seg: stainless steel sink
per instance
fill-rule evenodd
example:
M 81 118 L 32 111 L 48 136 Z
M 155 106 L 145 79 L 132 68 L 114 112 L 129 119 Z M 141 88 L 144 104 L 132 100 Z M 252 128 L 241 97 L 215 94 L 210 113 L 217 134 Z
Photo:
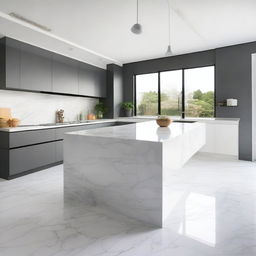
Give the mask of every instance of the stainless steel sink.
M 64 125 L 79 124 L 87 123 L 90 122 L 86 120 L 84 121 L 73 121 L 69 122 L 57 123 L 51 123 L 41 124 L 38 126 L 57 126 Z
M 185 120 L 173 120 L 173 122 L 184 123 L 194 123 L 197 121 Z

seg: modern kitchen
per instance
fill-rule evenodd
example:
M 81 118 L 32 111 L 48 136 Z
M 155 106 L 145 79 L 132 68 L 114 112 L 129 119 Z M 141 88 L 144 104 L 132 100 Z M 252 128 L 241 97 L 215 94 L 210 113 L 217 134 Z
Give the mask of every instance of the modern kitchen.
M 256 254 L 256 209 L 255 205 L 256 191 L 256 118 L 256 55 L 255 16 L 256 4 L 253 0 L 239 1 L 215 2 L 177 0 L 149 1 L 138 0 L 126 1 L 79 1 L 75 3 L 70 1 L 0 0 L 0 232 L 0 255 L 87 256 L 139 256 L 143 255 L 162 256 L 168 255 L 195 256 L 217 255 L 224 256 L 252 256 Z M 219 20 L 214 16 L 219 12 Z

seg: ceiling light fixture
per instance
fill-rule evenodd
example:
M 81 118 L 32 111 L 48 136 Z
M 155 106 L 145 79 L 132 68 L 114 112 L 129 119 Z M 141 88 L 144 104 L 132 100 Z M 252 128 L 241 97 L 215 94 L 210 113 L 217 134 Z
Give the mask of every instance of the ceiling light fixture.
M 165 54 L 166 56 L 170 56 L 174 53 L 172 53 L 171 44 L 171 38 L 170 31 L 171 23 L 170 25 L 171 16 L 170 11 L 171 13 L 170 4 L 169 0 L 167 0 L 168 6 L 168 38 L 169 42 L 168 40 L 169 43 L 167 47 L 167 50 Z
M 37 23 L 22 16 L 16 13 L 12 12 L 13 13 L 9 13 L 9 16 L 13 17 L 29 24 L 36 27 L 41 29 L 47 32 L 50 32 L 51 30 L 51 29 L 47 27 Z
M 138 10 L 139 10 L 138 6 L 139 8 L 138 4 L 138 0 L 137 1 L 137 21 L 131 28 L 131 32 L 135 34 L 141 34 L 142 32 L 142 27 L 140 23 L 139 25 L 138 18 Z

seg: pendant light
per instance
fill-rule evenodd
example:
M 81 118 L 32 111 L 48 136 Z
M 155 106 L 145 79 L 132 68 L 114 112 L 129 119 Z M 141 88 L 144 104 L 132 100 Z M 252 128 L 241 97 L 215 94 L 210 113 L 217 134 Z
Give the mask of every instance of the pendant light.
M 138 8 L 139 10 L 138 5 L 138 0 L 137 1 L 137 21 L 131 28 L 131 32 L 135 34 L 141 34 L 142 32 L 142 27 L 138 22 Z
M 171 28 L 170 21 L 171 18 L 170 15 L 171 17 L 170 12 L 171 12 L 170 8 L 170 4 L 169 0 L 167 0 L 168 6 L 168 40 L 169 44 L 168 44 L 166 53 L 164 54 L 167 56 L 171 56 L 172 54 L 171 44 L 170 40 L 171 42 L 170 35 L 170 26 Z

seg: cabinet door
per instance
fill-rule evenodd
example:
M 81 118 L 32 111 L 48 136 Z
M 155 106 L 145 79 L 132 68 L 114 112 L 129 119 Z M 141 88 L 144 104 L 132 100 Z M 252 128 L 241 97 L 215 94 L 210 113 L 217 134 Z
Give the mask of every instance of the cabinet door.
M 78 78 L 79 82 L 79 95 L 97 97 L 105 97 L 106 95 L 106 71 L 102 69 L 97 68 L 84 63 L 81 63 L 79 67 L 79 74 Z
M 63 161 L 63 141 L 58 141 L 55 143 L 56 151 L 56 162 L 60 162 Z
M 97 96 L 98 97 L 106 97 L 106 72 L 105 70 L 97 69 L 99 70 L 95 70 L 94 74 L 95 80 L 95 93 Z
M 18 47 L 11 47 L 13 46 L 6 45 L 6 88 L 20 89 L 20 52 Z
M 77 61 L 66 58 L 63 56 L 53 56 L 52 79 L 53 92 L 69 94 L 78 94 L 78 66 Z
M 42 130 L 27 131 L 19 132 L 14 132 L 9 134 L 9 147 L 11 148 L 18 147 L 35 144 L 43 143 L 53 141 L 55 140 L 55 129 L 44 129 Z
M 41 49 L 31 46 L 25 45 L 27 46 L 22 46 L 21 51 L 20 77 L 21 89 L 36 91 L 43 91 L 50 92 L 52 91 L 51 78 L 52 74 L 51 65 L 51 57 L 49 53 Z
M 55 142 L 50 142 L 52 143 L 47 143 L 31 146 L 14 149 L 10 150 L 9 156 L 10 166 L 10 175 L 13 175 L 45 166 L 51 164 L 55 163 Z
M 87 96 L 91 96 L 96 97 L 96 92 L 95 87 L 96 89 L 94 75 L 94 71 L 90 66 L 83 63 L 84 64 L 80 64 L 79 69 L 78 77 L 79 87 L 79 95 Z

